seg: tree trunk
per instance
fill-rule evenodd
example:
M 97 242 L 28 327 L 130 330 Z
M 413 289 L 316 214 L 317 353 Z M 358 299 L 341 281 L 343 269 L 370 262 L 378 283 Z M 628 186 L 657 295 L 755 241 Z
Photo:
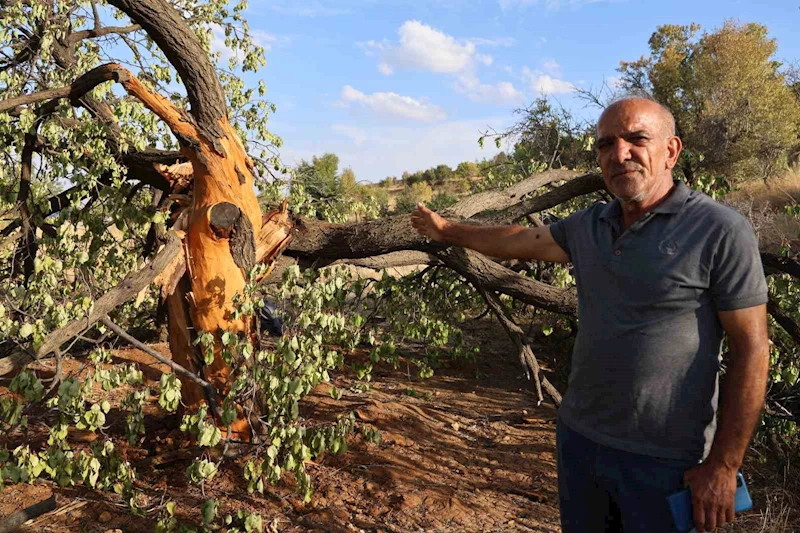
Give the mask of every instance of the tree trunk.
M 206 380 L 222 395 L 228 391 L 230 368 L 222 359 L 221 331 L 247 334 L 255 342 L 252 316 L 234 317 L 233 297 L 244 289 L 248 272 L 256 263 L 256 245 L 262 230 L 262 216 L 254 188 L 253 166 L 237 133 L 228 119 L 225 98 L 214 68 L 192 30 L 174 7 L 165 0 L 109 0 L 111 4 L 122 10 L 156 42 L 178 72 L 186 87 L 191 106 L 191 118 L 173 106 L 169 100 L 151 93 L 132 76 L 121 76 L 120 80 L 128 91 L 139 99 L 168 125 L 180 143 L 182 152 L 192 166 L 193 191 L 185 240 L 186 266 L 189 288 L 184 281 L 168 299 L 171 347 L 175 359 L 193 370 L 198 363 L 190 333 L 211 332 L 214 336 L 214 361 L 202 369 Z M 288 215 L 285 209 L 267 222 L 271 242 L 259 244 L 272 251 L 288 241 Z M 187 386 L 186 400 L 191 404 L 198 403 L 197 393 Z M 238 434 L 247 428 L 247 421 L 239 420 L 233 430 Z M 188 300 L 188 321 L 184 299 Z

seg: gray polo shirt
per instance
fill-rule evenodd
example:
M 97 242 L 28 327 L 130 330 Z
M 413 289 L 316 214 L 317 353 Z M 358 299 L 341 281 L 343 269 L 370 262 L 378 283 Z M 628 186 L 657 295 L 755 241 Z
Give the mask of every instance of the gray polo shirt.
M 565 250 L 574 266 L 578 295 L 579 330 L 574 348 L 569 385 L 558 415 L 570 428 L 599 443 L 635 453 L 673 459 L 699 460 L 707 455 L 715 432 L 721 340 L 724 335 L 716 312 L 756 306 L 767 302 L 767 290 L 756 239 L 748 219 L 678 181 L 668 199 L 620 235 L 621 211 L 619 201 L 597 204 L 549 226 L 555 240 Z

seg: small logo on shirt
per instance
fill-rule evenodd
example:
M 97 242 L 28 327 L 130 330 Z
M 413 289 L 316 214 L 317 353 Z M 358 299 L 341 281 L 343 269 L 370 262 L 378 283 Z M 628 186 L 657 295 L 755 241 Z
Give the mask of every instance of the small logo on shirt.
M 660 252 L 666 255 L 674 255 L 678 250 L 678 245 L 676 241 L 667 239 L 660 242 L 659 247 Z

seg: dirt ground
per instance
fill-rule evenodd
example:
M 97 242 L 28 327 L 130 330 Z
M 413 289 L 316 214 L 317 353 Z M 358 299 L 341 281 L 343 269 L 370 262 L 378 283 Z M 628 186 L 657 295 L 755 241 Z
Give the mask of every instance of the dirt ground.
M 437 370 L 435 377 L 424 381 L 387 367 L 376 367 L 372 389 L 365 393 L 348 392 L 349 377 L 339 376 L 332 383 L 346 394 L 336 402 L 327 394 L 328 386 L 319 386 L 302 405 L 301 414 L 312 422 L 332 419 L 338 413 L 354 412 L 360 421 L 372 424 L 382 432 L 381 444 L 371 444 L 354 435 L 349 441 L 349 452 L 339 456 L 328 455 L 307 467 L 317 487 L 312 501 L 305 505 L 294 493 L 291 479 L 267 489 L 264 495 L 248 493 L 237 460 L 226 460 L 213 482 L 202 489 L 188 484 L 184 473 L 195 454 L 183 453 L 175 418 L 162 418 L 155 410 L 147 419 L 148 434 L 142 446 L 126 447 L 111 411 L 109 434 L 139 471 L 138 487 L 152 504 L 169 499 L 177 502 L 178 515 L 191 520 L 199 516 L 199 507 L 207 497 L 221 501 L 220 514 L 246 508 L 263 515 L 266 531 L 393 532 L 559 532 L 554 439 L 556 408 L 548 401 L 539 407 L 511 344 L 494 321 L 482 320 L 464 325 L 468 338 L 482 347 L 476 362 L 457 361 Z M 154 530 L 156 516 L 134 517 L 118 496 L 80 487 L 62 489 L 47 481 L 8 487 L 0 493 L 0 517 L 56 494 L 58 509 L 27 523 L 20 532 L 136 533 Z M 763 531 L 764 515 L 781 511 L 790 514 L 794 496 L 782 489 L 767 457 L 750 484 L 757 507 L 739 522 L 752 525 L 727 531 Z M 148 380 L 157 382 L 163 368 L 135 349 L 117 350 L 117 359 L 137 362 Z M 536 352 L 544 366 L 553 366 L 552 338 L 542 338 Z M 28 440 L 34 445 L 44 437 L 33 428 Z M 563 388 L 563 372 L 550 376 Z M 787 528 L 765 531 L 799 531 L 785 522 Z M 166 354 L 166 345 L 154 345 Z M 119 400 L 123 391 L 112 392 Z

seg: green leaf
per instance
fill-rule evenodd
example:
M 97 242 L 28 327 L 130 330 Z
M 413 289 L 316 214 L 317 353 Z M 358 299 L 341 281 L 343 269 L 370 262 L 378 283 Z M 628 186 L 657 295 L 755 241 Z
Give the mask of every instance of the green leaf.
M 209 347 L 204 350 L 204 361 L 206 365 L 210 365 L 213 364 L 214 360 L 214 352 L 213 347 Z
M 201 508 L 204 524 L 208 525 L 212 523 L 216 518 L 219 505 L 218 501 L 213 499 L 209 499 L 203 503 Z
M 19 330 L 19 334 L 23 339 L 26 338 L 30 337 L 33 333 L 34 332 L 34 328 L 33 324 L 27 323 L 25 323 Z
M 227 331 L 222 334 L 221 341 L 224 346 L 231 346 L 237 343 L 238 338 L 236 334 L 229 331 Z
M 251 513 L 246 518 L 244 523 L 245 527 L 245 530 L 247 533 L 262 532 L 263 530 L 262 518 L 259 514 Z

